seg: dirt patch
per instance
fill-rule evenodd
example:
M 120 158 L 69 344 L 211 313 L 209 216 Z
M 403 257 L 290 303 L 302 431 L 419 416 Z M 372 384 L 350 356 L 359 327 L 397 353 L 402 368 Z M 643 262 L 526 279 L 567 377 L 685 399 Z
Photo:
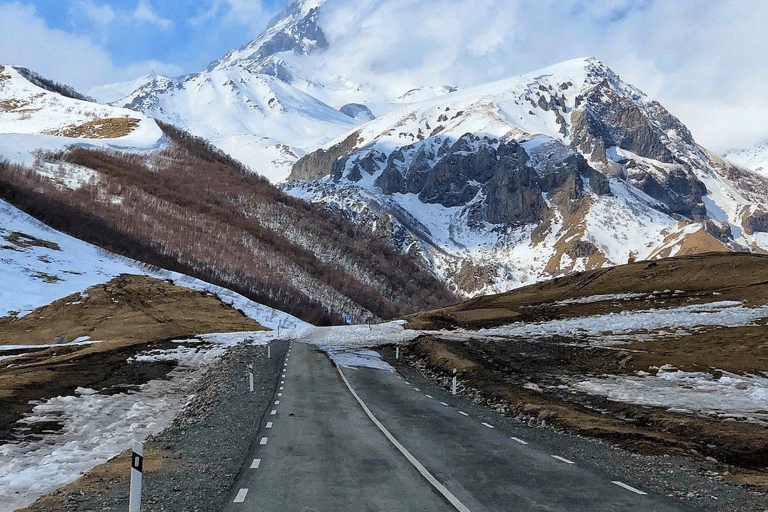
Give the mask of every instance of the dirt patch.
M 20 248 L 39 247 L 47 248 L 52 250 L 61 251 L 59 245 L 55 243 L 37 238 L 36 237 L 19 232 L 12 232 L 11 234 L 4 237 L 6 241 L 15 245 Z
M 0 440 L 13 438 L 15 423 L 34 406 L 29 402 L 74 394 L 76 387 L 83 387 L 104 390 L 125 384 L 138 385 L 164 376 L 174 368 L 170 362 L 138 363 L 128 364 L 127 359 L 148 349 L 168 348 L 172 339 L 214 332 L 254 331 L 264 329 L 259 324 L 222 302 L 215 296 L 176 286 L 169 282 L 143 276 L 121 275 L 108 283 L 90 288 L 82 294 L 71 295 L 20 318 L 8 317 L 0 319 L 0 345 L 42 345 L 50 348 L 23 351 L 24 355 L 0 361 L 0 399 L 3 405 L 0 415 Z M 84 344 L 55 344 L 85 337 L 100 343 Z
M 130 118 L 106 118 L 87 122 L 82 124 L 70 126 L 56 130 L 51 130 L 46 134 L 64 137 L 73 138 L 108 139 L 123 137 L 129 135 L 140 123 L 140 119 Z
M 719 378 L 724 371 L 740 375 L 760 375 L 767 370 L 768 350 L 766 318 L 754 325 L 742 327 L 711 327 L 689 332 L 654 332 L 653 338 L 607 347 L 588 345 L 577 333 L 528 339 L 522 337 L 438 336 L 421 337 L 410 346 L 417 364 L 429 370 L 440 383 L 447 386 L 452 373 L 446 354 L 450 354 L 464 366 L 459 375 L 464 392 L 508 415 L 544 423 L 585 435 L 597 437 L 637 452 L 701 457 L 729 465 L 729 478 L 738 483 L 768 489 L 768 428 L 741 419 L 672 412 L 666 408 L 625 403 L 575 390 L 570 384 L 576 380 L 598 376 L 634 376 L 641 371 L 651 375 L 667 364 L 687 372 L 700 372 Z M 645 310 L 658 310 L 723 301 L 739 301 L 750 308 L 768 304 L 768 257 L 731 253 L 690 256 L 579 273 L 505 294 L 481 298 L 447 308 L 410 317 L 410 325 L 426 328 L 458 327 L 475 329 L 522 321 L 533 322 Z

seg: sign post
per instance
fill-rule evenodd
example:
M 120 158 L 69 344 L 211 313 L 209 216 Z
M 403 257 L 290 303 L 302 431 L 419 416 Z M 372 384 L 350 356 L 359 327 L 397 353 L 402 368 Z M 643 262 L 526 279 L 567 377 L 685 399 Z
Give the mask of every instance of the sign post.
M 140 512 L 141 506 L 141 492 L 144 454 L 144 447 L 143 443 L 135 441 L 134 442 L 132 454 L 131 473 L 130 487 L 129 508 L 129 512 Z

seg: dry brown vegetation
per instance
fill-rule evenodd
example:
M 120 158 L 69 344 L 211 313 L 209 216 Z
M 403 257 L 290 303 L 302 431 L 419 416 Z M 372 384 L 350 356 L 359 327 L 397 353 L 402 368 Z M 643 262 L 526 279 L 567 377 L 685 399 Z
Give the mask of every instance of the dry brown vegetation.
M 407 256 L 399 254 L 388 244 L 319 206 L 291 198 L 210 145 L 168 125 L 162 125 L 169 139 L 168 148 L 151 156 L 118 153 L 82 148 L 45 156 L 48 161 L 64 161 L 98 171 L 100 180 L 73 190 L 63 188 L 32 170 L 0 162 L 0 196 L 50 226 L 106 249 L 151 265 L 185 273 L 231 289 L 256 301 L 286 311 L 312 323 L 336 323 L 344 313 L 353 313 L 358 320 L 370 317 L 390 318 L 452 302 L 456 298 L 436 279 Z
M 140 123 L 140 119 L 130 118 L 105 118 L 91 121 L 77 125 L 70 126 L 48 132 L 48 134 L 57 136 L 73 138 L 109 139 L 123 137 L 129 135 Z
M 456 367 L 464 385 L 484 401 L 510 415 L 537 419 L 577 433 L 598 437 L 640 452 L 684 454 L 707 457 L 729 465 L 722 469 L 736 482 L 768 488 L 768 431 L 763 425 L 721 417 L 671 412 L 664 408 L 617 402 L 573 390 L 561 384 L 589 375 L 636 375 L 639 370 L 653 374 L 663 365 L 670 364 L 683 371 L 711 373 L 716 379 L 725 371 L 742 375 L 760 375 L 768 371 L 768 339 L 766 335 L 766 318 L 749 327 L 712 327 L 681 336 L 672 331 L 651 341 L 635 340 L 618 346 L 602 347 L 585 344 L 576 332 L 571 336 L 551 336 L 534 340 L 515 337 L 486 339 L 482 336 L 453 337 L 434 335 L 420 337 L 411 347 L 419 362 L 445 383 Z M 479 298 L 457 305 L 410 316 L 409 327 L 428 329 L 457 328 L 477 329 L 524 321 L 529 322 L 582 317 L 632 310 L 662 309 L 719 301 L 739 301 L 750 308 L 768 304 L 768 256 L 732 253 L 710 254 L 651 261 L 579 273 L 498 295 Z M 625 301 L 609 297 L 596 302 L 574 303 L 567 299 L 634 292 L 639 295 Z
M 151 348 L 161 347 L 171 339 L 213 332 L 230 332 L 264 330 L 262 326 L 220 301 L 217 297 L 147 277 L 124 275 L 80 293 L 58 300 L 23 317 L 0 319 L 0 345 L 47 345 L 51 347 L 31 352 L 26 349 L 20 350 L 24 355 L 0 362 L 0 400 L 4 404 L 0 413 L 0 440 L 9 438 L 14 424 L 22 415 L 32 409 L 34 401 L 73 394 L 77 387 L 107 388 L 111 384 L 139 384 L 162 376 L 173 368 L 173 363 L 147 365 L 127 364 L 128 357 Z M 60 345 L 53 343 L 56 338 L 63 337 L 70 341 L 86 336 L 101 343 Z

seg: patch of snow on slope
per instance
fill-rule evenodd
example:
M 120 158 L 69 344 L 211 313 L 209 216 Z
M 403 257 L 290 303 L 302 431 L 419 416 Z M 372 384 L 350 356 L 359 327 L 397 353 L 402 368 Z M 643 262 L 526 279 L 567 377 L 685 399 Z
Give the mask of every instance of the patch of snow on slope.
M 142 440 L 165 429 L 194 395 L 189 395 L 189 383 L 202 377 L 211 362 L 222 355 L 226 349 L 249 338 L 249 333 L 235 333 L 223 335 L 208 335 L 191 347 L 179 347 L 173 350 L 155 351 L 140 354 L 132 361 L 177 361 L 178 365 L 168 374 L 168 380 L 153 380 L 141 386 L 138 390 L 113 394 L 98 394 L 95 389 L 79 388 L 74 396 L 62 396 L 53 398 L 35 406 L 31 415 L 24 418 L 21 422 L 30 426 L 40 422 L 53 421 L 62 424 L 62 429 L 54 433 L 43 434 L 42 439 L 24 440 L 0 446 L 0 510 L 11 510 L 26 505 L 38 497 L 78 478 L 81 473 L 107 461 L 130 446 L 133 440 Z
M 746 419 L 750 422 L 768 426 L 768 413 L 766 407 L 768 400 L 768 378 L 757 376 L 740 376 L 723 371 L 719 378 L 705 372 L 683 372 L 670 365 L 664 365 L 654 377 L 646 373 L 636 376 L 608 376 L 577 381 L 570 384 L 573 389 L 606 397 L 610 400 L 666 408 L 671 412 L 686 413 L 699 413 L 722 418 L 739 418 Z
M 741 302 L 731 301 L 721 301 L 707 304 L 700 304 L 668 309 L 655 309 L 640 311 L 625 311 L 594 316 L 564 319 L 533 323 L 518 323 L 496 328 L 479 330 L 476 334 L 491 337 L 521 337 L 535 340 L 555 336 L 578 338 L 591 345 L 608 346 L 634 340 L 667 336 L 672 329 L 678 336 L 707 326 L 719 326 L 734 327 L 752 325 L 757 320 L 768 318 L 768 306 L 753 308 L 743 306 Z

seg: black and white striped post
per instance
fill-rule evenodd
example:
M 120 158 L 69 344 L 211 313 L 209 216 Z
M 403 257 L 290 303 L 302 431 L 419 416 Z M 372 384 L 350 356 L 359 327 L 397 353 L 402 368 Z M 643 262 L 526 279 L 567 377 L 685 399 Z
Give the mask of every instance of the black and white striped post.
M 143 466 L 144 454 L 144 447 L 143 443 L 134 441 L 132 456 L 130 489 L 129 506 L 129 512 L 140 512 L 141 504 L 141 493 Z

